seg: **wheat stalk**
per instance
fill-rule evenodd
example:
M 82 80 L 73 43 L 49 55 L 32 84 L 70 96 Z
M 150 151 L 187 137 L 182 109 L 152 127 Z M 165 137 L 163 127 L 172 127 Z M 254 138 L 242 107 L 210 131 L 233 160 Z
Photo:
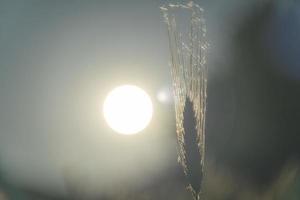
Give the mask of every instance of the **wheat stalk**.
M 194 199 L 200 199 L 201 187 L 202 183 L 205 155 L 205 122 L 206 104 L 207 76 L 206 53 L 208 45 L 206 41 L 206 30 L 205 21 L 203 15 L 203 9 L 193 2 L 191 2 L 185 5 L 181 4 L 170 4 L 161 8 L 168 30 L 169 45 L 171 57 L 171 70 L 173 86 L 173 90 L 175 103 L 176 125 L 176 129 L 179 147 L 179 161 L 189 182 L 188 188 L 192 193 Z M 184 35 L 180 33 L 177 22 L 176 14 L 184 10 L 188 12 L 190 17 L 189 21 L 188 34 Z

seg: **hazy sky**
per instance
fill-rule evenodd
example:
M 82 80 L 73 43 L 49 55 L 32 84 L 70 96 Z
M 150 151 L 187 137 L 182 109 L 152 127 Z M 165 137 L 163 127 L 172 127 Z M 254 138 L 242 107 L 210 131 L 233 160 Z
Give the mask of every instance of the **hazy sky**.
M 163 103 L 158 101 L 156 97 L 161 90 L 170 95 L 171 80 L 168 63 L 169 59 L 167 32 L 159 8 L 166 1 L 156 0 L 110 0 L 88 1 L 30 0 L 26 1 L 8 0 L 0 0 L 0 167 L 3 175 L 14 184 L 39 190 L 66 192 L 80 182 L 88 187 L 95 186 L 94 191 L 106 193 L 111 192 L 111 186 L 116 187 L 121 184 L 126 184 L 130 187 L 141 187 L 159 177 L 167 171 L 172 171 L 177 167 L 176 144 L 173 107 L 172 102 Z M 209 54 L 210 81 L 216 83 L 211 86 L 208 108 L 210 112 L 208 126 L 211 130 L 211 140 L 215 131 L 225 129 L 224 134 L 231 131 L 231 126 L 234 116 L 230 92 L 218 78 L 227 74 L 233 67 L 241 64 L 252 65 L 250 62 L 234 61 L 235 55 L 240 49 L 233 49 L 233 41 L 248 41 L 247 37 L 239 37 L 237 33 L 245 19 L 268 1 L 241 1 L 237 0 L 225 1 L 199 1 L 197 1 L 205 9 L 208 31 L 208 36 L 211 46 Z M 152 122 L 142 134 L 131 137 L 117 136 L 104 122 L 101 109 L 105 96 L 111 89 L 122 84 L 134 84 L 142 88 L 151 96 L 154 106 L 154 114 Z M 260 120 L 250 105 L 248 118 Z M 240 128 L 246 131 L 247 127 L 241 123 Z M 286 7 L 278 4 L 283 12 Z M 297 60 L 295 55 L 289 61 Z
M 51 187 L 62 190 L 63 176 L 73 176 L 76 170 L 85 172 L 84 176 L 97 177 L 101 183 L 99 187 L 103 188 L 111 186 L 110 181 L 115 182 L 132 180 L 130 173 L 136 170 L 140 172 L 149 171 L 147 178 L 158 174 L 167 169 L 169 159 L 176 159 L 175 152 L 167 146 L 174 146 L 175 142 L 172 138 L 164 140 L 172 131 L 164 112 L 161 107 L 172 107 L 168 105 L 163 105 L 157 101 L 156 96 L 160 90 L 167 90 L 170 85 L 166 29 L 162 22 L 158 2 L 151 1 L 8 1 L 1 1 L 0 6 L 0 86 L 1 99 L 0 108 L 0 149 L 1 167 L 9 179 L 25 184 L 31 183 L 36 187 Z M 113 88 L 121 84 L 135 84 L 147 91 L 151 97 L 155 107 L 153 121 L 144 134 L 131 138 L 120 138 L 104 124 L 101 108 L 105 95 Z M 120 179 L 114 180 L 117 174 Z M 135 166 L 138 160 L 139 166 Z
M 11 180 L 35 187 L 62 189 L 63 176 L 71 176 L 79 170 L 84 171 L 84 177 L 97 177 L 101 188 L 109 187 L 112 183 L 104 179 L 112 179 L 113 183 L 121 181 L 114 176 L 117 172 L 119 177 L 125 176 L 125 181 L 132 180 L 130 173 L 136 170 L 141 173 L 148 171 L 146 178 L 161 173 L 175 163 L 176 157 L 174 134 L 172 105 L 159 103 L 156 98 L 157 93 L 170 88 L 170 77 L 168 65 L 169 58 L 166 28 L 159 9 L 163 2 L 143 0 L 117 1 L 1 1 L 0 10 L 0 58 L 1 103 L 0 126 L 0 151 L 1 165 L 5 175 Z M 101 106 L 105 96 L 110 90 L 119 84 L 137 84 L 148 92 L 154 103 L 154 114 L 152 122 L 142 135 L 132 140 L 116 137 L 103 121 Z M 136 162 L 142 164 L 136 167 Z

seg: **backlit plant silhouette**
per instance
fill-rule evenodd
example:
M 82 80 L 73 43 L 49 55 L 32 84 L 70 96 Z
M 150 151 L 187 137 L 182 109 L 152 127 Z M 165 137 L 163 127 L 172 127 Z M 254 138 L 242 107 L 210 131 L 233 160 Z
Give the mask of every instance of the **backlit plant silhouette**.
M 179 147 L 179 161 L 189 182 L 189 188 L 195 200 L 200 199 L 201 189 L 203 174 L 205 155 L 205 121 L 207 89 L 207 74 L 206 55 L 208 44 L 206 40 L 206 30 L 205 21 L 203 15 L 203 9 L 193 2 L 191 2 L 185 5 L 181 4 L 171 4 L 161 7 L 165 21 L 167 25 L 170 51 L 171 57 L 171 71 L 172 77 L 174 98 L 175 102 L 176 124 L 176 129 Z

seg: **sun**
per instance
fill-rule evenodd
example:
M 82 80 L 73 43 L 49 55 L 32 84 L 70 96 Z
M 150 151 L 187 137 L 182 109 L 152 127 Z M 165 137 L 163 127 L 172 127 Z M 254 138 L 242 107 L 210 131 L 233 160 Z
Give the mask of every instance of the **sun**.
M 151 100 L 149 96 L 145 91 L 138 87 L 133 85 L 122 85 L 112 90 L 107 96 L 104 102 L 103 107 L 103 111 L 104 117 L 107 123 L 112 129 L 118 133 L 126 135 L 130 135 L 138 133 L 144 129 L 150 122 L 152 117 L 153 112 L 153 108 Z

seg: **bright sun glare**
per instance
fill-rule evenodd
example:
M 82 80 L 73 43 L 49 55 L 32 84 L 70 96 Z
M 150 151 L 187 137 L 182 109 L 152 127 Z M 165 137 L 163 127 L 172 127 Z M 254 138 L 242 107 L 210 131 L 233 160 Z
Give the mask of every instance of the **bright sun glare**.
M 124 85 L 116 88 L 111 91 L 107 96 L 104 102 L 103 109 L 103 113 L 106 121 L 111 128 L 117 132 L 121 134 L 129 135 L 138 133 L 142 130 L 148 125 L 152 118 L 153 108 L 151 100 L 149 96 L 145 91 L 138 87 L 131 85 Z

